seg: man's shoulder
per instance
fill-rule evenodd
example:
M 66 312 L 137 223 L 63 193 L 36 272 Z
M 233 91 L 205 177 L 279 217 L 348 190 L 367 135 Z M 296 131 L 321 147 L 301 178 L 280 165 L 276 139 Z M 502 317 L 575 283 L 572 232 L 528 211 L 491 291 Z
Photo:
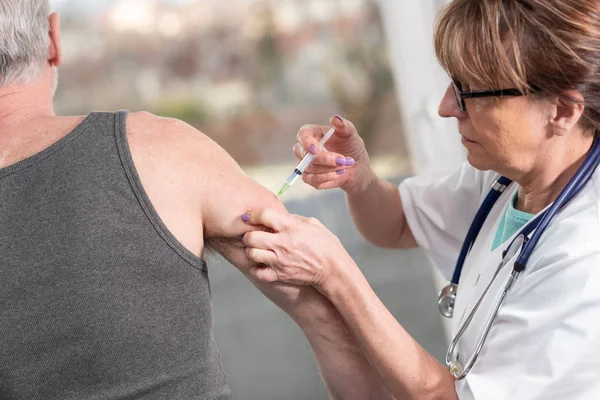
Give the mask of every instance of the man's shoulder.
M 178 119 L 156 115 L 150 112 L 144 111 L 140 111 L 136 112 L 129 112 L 127 115 L 127 127 L 142 128 L 146 130 L 148 134 L 153 134 L 157 133 L 162 129 L 168 128 L 177 131 L 193 130 L 194 128 L 185 122 Z
M 183 151 L 190 146 L 195 147 L 201 146 L 211 140 L 197 129 L 183 121 L 173 118 L 158 116 L 148 112 L 143 111 L 128 114 L 126 124 L 127 136 L 130 141 L 135 141 L 137 145 L 148 146 L 148 150 L 158 150 L 165 152 L 164 156 L 168 156 L 173 152 L 179 152 Z
M 229 154 L 210 138 L 194 127 L 183 121 L 177 119 L 158 116 L 148 112 L 136 112 L 128 114 L 126 125 L 127 135 L 136 164 L 142 165 L 153 170 L 159 175 L 168 176 L 172 180 L 187 180 L 189 185 L 201 188 L 205 186 L 204 180 L 212 178 L 219 166 L 223 166 L 225 173 L 232 169 L 237 169 L 237 164 L 230 158 Z M 200 185 L 190 185 L 195 182 Z

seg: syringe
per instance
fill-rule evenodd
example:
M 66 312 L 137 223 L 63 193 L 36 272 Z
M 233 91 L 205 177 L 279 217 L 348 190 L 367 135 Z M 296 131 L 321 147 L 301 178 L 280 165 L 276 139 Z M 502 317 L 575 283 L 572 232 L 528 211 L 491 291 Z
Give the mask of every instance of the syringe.
M 278 193 L 276 197 L 280 197 L 289 187 L 293 185 L 296 181 L 312 163 L 318 153 L 314 155 L 310 153 L 306 155 L 296 167 L 293 172 L 289 175 L 284 184 Z M 327 141 L 333 134 L 335 132 L 335 128 L 332 127 L 322 138 L 319 143 L 319 153 Z

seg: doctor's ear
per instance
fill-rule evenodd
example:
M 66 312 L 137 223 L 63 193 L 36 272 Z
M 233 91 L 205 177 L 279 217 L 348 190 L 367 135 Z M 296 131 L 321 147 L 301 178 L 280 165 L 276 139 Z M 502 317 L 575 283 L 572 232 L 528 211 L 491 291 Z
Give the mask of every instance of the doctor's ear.
M 578 123 L 585 109 L 585 100 L 579 91 L 573 90 L 567 90 L 563 92 L 563 96 L 556 98 L 552 105 L 552 110 L 549 122 L 553 133 L 559 135 L 564 135 L 570 132 Z

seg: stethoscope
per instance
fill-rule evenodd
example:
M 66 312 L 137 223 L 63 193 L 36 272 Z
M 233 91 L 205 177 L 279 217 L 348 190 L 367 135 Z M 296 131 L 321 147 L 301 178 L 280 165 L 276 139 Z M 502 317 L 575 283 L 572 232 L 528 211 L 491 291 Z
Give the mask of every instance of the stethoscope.
M 509 290 L 524 269 L 534 248 L 551 221 L 566 204 L 579 193 L 589 181 L 600 161 L 600 140 L 596 140 L 583 163 L 552 205 L 529 222 L 515 237 L 510 244 L 502 254 L 502 259 L 489 283 L 467 316 L 461 323 L 449 346 L 446 356 L 446 364 L 451 375 L 458 380 L 463 379 L 472 368 L 477 359 L 500 308 Z M 459 280 L 465 260 L 475 241 L 489 213 L 500 196 L 512 181 L 502 175 L 494 184 L 477 212 L 464 240 L 456 265 L 451 282 L 440 292 L 438 302 L 439 309 L 442 315 L 451 319 L 453 315 Z M 521 249 L 512 271 L 500 295 L 493 308 L 493 312 L 487 322 L 473 354 L 464 366 L 459 363 L 458 354 L 456 350 L 458 342 L 465 332 L 486 295 L 499 273 L 515 254 Z M 528 237 L 535 230 L 534 235 Z

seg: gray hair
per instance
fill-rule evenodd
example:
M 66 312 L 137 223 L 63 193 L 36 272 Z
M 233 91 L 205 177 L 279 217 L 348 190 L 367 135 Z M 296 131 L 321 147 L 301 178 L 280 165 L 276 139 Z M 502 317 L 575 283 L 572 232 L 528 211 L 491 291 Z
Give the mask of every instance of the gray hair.
M 30 83 L 40 76 L 44 63 L 48 58 L 49 35 L 49 15 L 50 11 L 49 0 L 0 0 L 0 87 L 6 86 L 16 82 L 24 84 Z

